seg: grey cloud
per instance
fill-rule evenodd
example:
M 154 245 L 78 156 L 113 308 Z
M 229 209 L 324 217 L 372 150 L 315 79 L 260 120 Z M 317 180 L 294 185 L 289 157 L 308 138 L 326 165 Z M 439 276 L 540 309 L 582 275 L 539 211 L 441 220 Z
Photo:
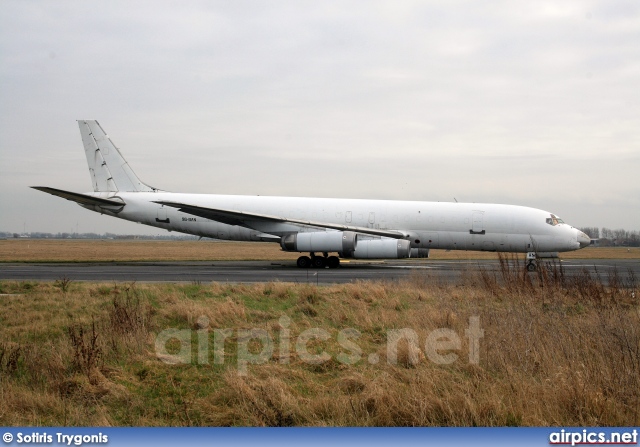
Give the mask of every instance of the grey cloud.
M 142 178 L 156 186 L 180 191 L 436 200 L 469 197 L 463 200 L 518 203 L 552 210 L 575 224 L 636 228 L 640 220 L 634 176 L 640 166 L 637 124 L 640 120 L 639 60 L 640 50 L 640 7 L 634 2 L 615 1 L 519 2 L 219 2 L 5 2 L 0 7 L 0 229 L 20 231 L 24 218 L 63 231 L 78 220 L 105 232 L 114 226 L 132 231 L 159 232 L 104 218 L 26 188 L 38 184 L 83 191 L 90 187 L 75 119 L 98 118 Z

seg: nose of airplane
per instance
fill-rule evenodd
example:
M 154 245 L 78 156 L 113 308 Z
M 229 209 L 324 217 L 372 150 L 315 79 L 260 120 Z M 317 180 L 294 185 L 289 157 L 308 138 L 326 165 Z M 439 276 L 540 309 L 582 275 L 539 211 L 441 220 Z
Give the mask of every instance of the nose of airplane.
M 576 229 L 576 239 L 580 246 L 580 248 L 584 248 L 590 245 L 591 241 L 590 237 L 583 232 L 579 230 Z

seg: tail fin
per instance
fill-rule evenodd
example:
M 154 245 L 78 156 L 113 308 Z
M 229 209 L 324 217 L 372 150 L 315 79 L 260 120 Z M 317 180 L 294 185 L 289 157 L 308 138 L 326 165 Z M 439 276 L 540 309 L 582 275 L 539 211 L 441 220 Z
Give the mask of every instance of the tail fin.
M 144 183 L 138 178 L 122 155 L 96 120 L 78 120 L 93 187 L 95 192 L 136 191 L 153 192 L 158 190 Z

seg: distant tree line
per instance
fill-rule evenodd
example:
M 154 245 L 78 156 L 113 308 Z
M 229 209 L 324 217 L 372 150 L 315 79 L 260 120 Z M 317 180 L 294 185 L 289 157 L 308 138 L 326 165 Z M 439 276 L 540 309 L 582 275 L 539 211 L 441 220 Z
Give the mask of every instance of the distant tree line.
M 101 234 L 95 233 L 72 233 L 64 232 L 54 233 L 40 232 L 18 233 L 4 232 L 0 231 L 0 238 L 26 238 L 49 239 L 126 239 L 149 240 L 196 240 L 200 237 L 183 234 L 178 234 L 174 235 L 170 234 L 164 235 L 122 235 L 110 233 L 105 233 Z
M 629 231 L 622 229 L 616 229 L 614 230 L 604 227 L 600 229 L 596 227 L 584 227 L 579 229 L 593 239 L 598 239 L 601 246 L 617 246 L 640 247 L 640 232 L 636 231 Z

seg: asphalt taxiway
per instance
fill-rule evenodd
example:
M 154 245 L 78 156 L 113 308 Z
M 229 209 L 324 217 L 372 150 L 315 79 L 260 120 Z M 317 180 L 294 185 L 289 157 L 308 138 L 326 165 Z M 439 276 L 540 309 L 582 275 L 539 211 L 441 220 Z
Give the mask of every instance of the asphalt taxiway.
M 0 280 L 35 281 L 53 281 L 65 278 L 76 281 L 117 282 L 217 282 L 248 283 L 278 281 L 283 282 L 324 284 L 347 283 L 356 281 L 397 280 L 414 275 L 425 276 L 432 280 L 447 283 L 457 282 L 465 275 L 475 274 L 482 270 L 490 272 L 500 270 L 499 261 L 487 260 L 395 260 L 383 262 L 363 261 L 344 262 L 338 269 L 301 269 L 296 267 L 294 261 L 275 262 L 263 261 L 176 262 L 121 262 L 97 263 L 0 263 Z M 606 260 L 590 259 L 586 260 L 555 260 L 567 276 L 579 275 L 586 270 L 605 279 L 615 270 L 625 279 L 631 271 L 636 278 L 640 278 L 640 260 Z

